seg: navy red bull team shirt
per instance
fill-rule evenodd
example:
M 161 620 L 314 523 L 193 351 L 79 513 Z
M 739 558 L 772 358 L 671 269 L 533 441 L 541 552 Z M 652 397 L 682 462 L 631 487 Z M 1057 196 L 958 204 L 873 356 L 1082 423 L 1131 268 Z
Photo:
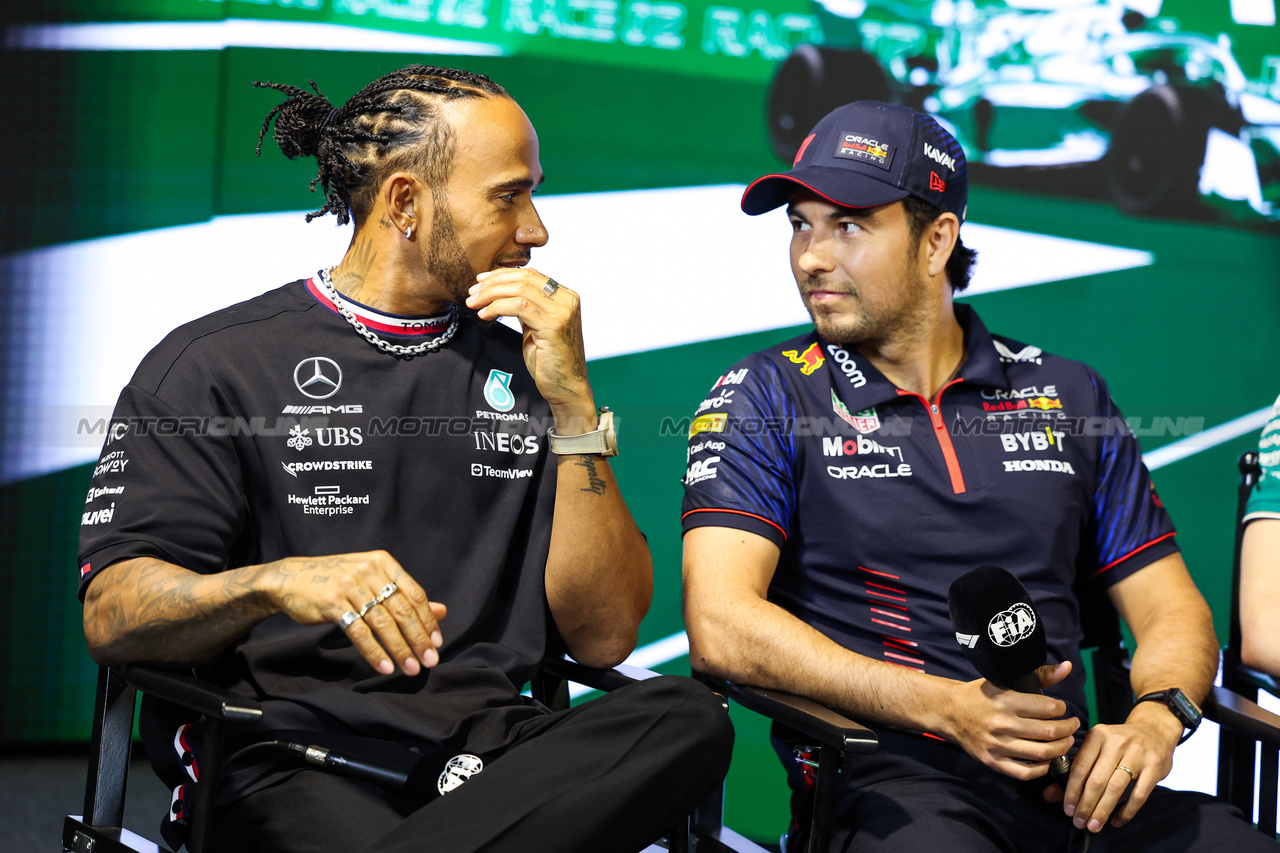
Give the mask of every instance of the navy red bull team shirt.
M 1172 523 L 1152 487 L 1138 444 L 1098 374 L 1085 365 L 989 333 L 972 308 L 958 304 L 955 313 L 965 332 L 967 355 L 960 374 L 932 400 L 898 389 L 859 354 L 810 333 L 745 358 L 719 379 L 691 420 L 682 527 L 719 526 L 757 533 L 782 550 L 768 597 L 840 644 L 865 656 L 935 675 L 968 681 L 978 677 L 955 639 L 945 598 L 952 580 L 981 565 L 997 565 L 1014 573 L 1026 586 L 1045 624 L 1050 662 L 1073 660 L 1074 675 L 1053 691 L 1085 720 L 1078 606 L 1071 587 L 1078 577 L 1108 586 L 1177 550 Z

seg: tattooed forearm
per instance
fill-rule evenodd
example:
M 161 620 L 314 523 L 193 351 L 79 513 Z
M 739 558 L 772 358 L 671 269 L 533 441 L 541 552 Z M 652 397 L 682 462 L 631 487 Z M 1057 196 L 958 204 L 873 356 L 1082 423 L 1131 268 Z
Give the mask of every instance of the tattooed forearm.
M 596 459 L 590 455 L 582 455 L 574 465 L 585 469 L 588 477 L 588 486 L 579 490 L 585 492 L 590 492 L 597 495 L 605 495 L 607 488 L 607 482 L 598 475 Z
M 253 585 L 264 567 L 254 567 L 219 577 L 196 574 L 156 559 L 140 558 L 113 565 L 91 584 L 85 598 L 85 632 L 95 658 L 102 662 L 194 663 L 211 658 L 270 613 Z

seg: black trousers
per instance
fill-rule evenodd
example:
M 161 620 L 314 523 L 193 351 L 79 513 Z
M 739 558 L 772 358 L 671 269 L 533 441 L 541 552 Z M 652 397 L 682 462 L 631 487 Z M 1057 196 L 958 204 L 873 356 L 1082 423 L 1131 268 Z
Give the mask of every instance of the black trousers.
M 871 755 L 848 757 L 842 773 L 829 850 L 835 853 L 932 853 L 1075 853 L 1084 849 L 1084 831 L 1076 831 L 1059 804 L 1046 803 L 1041 796 L 1049 781 L 1043 779 L 1024 783 L 990 770 L 957 747 L 891 731 L 880 731 L 881 751 Z M 1089 840 L 1089 853 L 1192 851 L 1199 853 L 1276 853 L 1277 845 L 1242 819 L 1238 810 L 1207 795 L 1157 788 L 1133 820 L 1121 828 L 1106 826 Z M 804 783 L 791 752 L 795 742 L 787 732 L 775 731 L 774 745 L 787 767 L 795 803 L 803 799 Z
M 634 853 L 663 835 L 702 800 L 728 769 L 734 730 L 718 699 L 705 687 L 687 678 L 664 676 L 627 686 L 568 710 L 524 722 L 506 751 L 459 787 L 420 808 L 365 782 L 306 769 L 220 809 L 211 840 L 213 851 L 278 853 L 328 851 L 445 851 L 453 853 L 472 851 L 565 851 Z

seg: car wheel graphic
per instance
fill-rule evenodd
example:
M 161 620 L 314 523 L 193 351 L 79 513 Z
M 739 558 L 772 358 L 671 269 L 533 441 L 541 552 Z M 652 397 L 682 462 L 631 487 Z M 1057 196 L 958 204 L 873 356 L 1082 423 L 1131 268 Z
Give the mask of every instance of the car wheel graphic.
M 1114 202 L 1122 210 L 1134 215 L 1195 216 L 1202 211 L 1197 189 L 1209 122 L 1193 108 L 1185 94 L 1172 87 L 1159 85 L 1142 92 L 1118 113 L 1105 163 L 1107 182 Z
M 791 163 L 804 139 L 821 118 L 837 107 L 856 100 L 868 99 L 884 101 L 895 100 L 889 77 L 873 55 L 859 50 L 843 50 L 800 43 L 779 66 L 769 90 L 766 111 L 769 140 L 774 153 L 787 163 Z

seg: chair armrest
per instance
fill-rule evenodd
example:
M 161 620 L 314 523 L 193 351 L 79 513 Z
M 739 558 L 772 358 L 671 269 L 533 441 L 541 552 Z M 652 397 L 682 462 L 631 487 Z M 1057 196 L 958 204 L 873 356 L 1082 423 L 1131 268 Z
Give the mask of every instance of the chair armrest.
M 173 671 L 138 665 L 127 665 L 119 669 L 126 681 L 147 694 L 194 710 L 210 718 L 225 721 L 252 721 L 262 716 L 262 708 L 255 699 L 230 693 L 218 687 Z
M 607 692 L 632 683 L 654 677 L 659 674 L 649 670 L 622 663 L 613 669 L 602 669 L 589 667 L 567 658 L 547 656 L 539 664 L 540 674 L 587 686 L 594 689 Z
M 1233 732 L 1276 748 L 1280 748 L 1280 716 L 1262 708 L 1252 701 L 1221 686 L 1215 686 L 1204 704 L 1203 712 L 1205 717 Z
M 722 682 L 725 691 L 729 697 L 746 708 L 792 728 L 842 752 L 859 754 L 875 752 L 878 748 L 878 737 L 873 731 L 810 699 L 780 691 L 728 682 Z
M 1280 683 L 1271 675 L 1243 664 L 1237 664 L 1235 670 L 1236 678 L 1254 687 L 1265 690 L 1280 697 Z

